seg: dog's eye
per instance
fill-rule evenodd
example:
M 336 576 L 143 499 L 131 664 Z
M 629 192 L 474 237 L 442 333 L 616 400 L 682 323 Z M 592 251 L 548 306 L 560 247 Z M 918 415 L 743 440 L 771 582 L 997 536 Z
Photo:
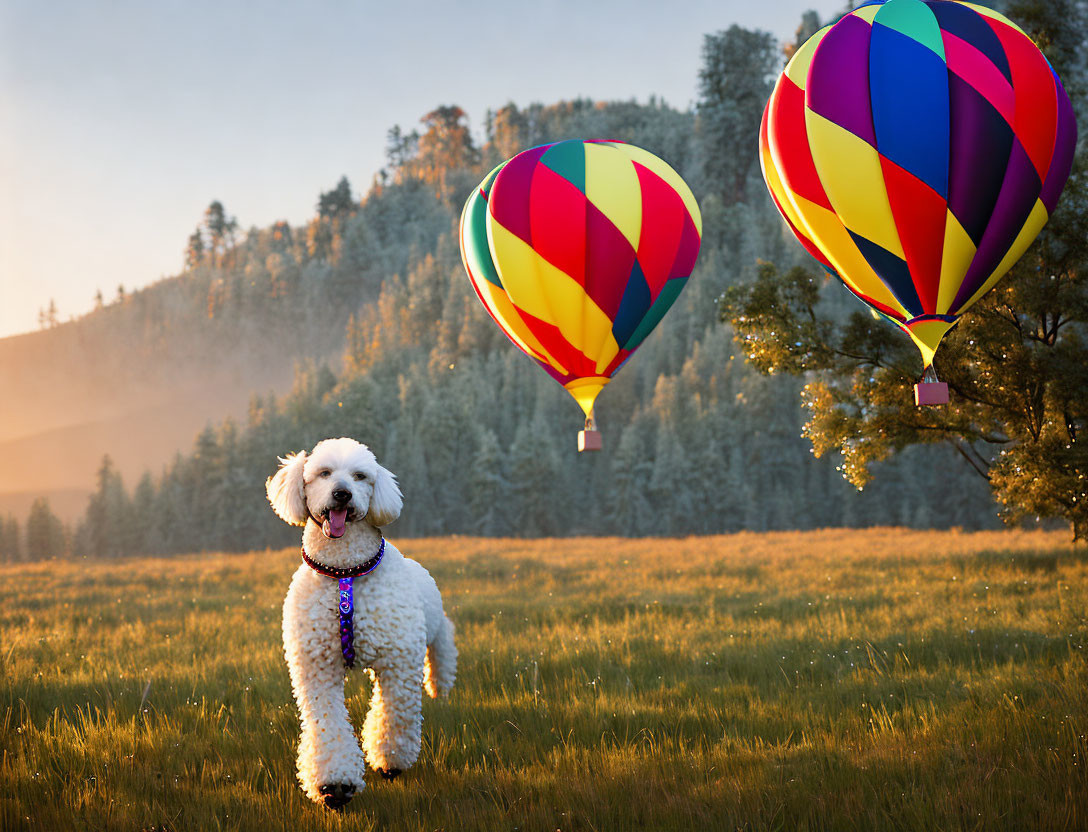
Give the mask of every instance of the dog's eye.
M 353 476 L 356 481 L 362 481 L 366 479 L 366 473 L 359 471 L 355 471 Z
M 323 470 L 319 472 L 319 477 L 323 478 L 327 478 L 331 475 L 331 471 L 327 469 Z

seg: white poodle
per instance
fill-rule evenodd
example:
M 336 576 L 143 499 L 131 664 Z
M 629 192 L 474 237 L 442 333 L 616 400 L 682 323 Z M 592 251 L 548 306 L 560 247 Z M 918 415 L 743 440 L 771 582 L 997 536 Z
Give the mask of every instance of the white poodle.
M 284 603 L 283 632 L 285 652 L 302 726 L 297 762 L 298 778 L 308 797 L 333 809 L 341 807 L 363 788 L 366 762 L 389 780 L 414 763 L 420 751 L 422 719 L 421 685 L 431 697 L 448 693 L 455 680 L 457 655 L 452 624 L 444 613 L 440 592 L 429 572 L 385 541 L 379 529 L 398 518 L 403 500 L 393 475 L 377 463 L 374 454 L 364 445 L 348 438 L 322 440 L 309 455 L 305 451 L 282 458 L 279 471 L 266 482 L 267 496 L 276 514 L 290 524 L 304 526 L 302 563 L 294 575 Z M 344 686 L 347 667 L 367 668 L 374 685 L 362 736 L 363 754 L 355 738 L 345 702 Z

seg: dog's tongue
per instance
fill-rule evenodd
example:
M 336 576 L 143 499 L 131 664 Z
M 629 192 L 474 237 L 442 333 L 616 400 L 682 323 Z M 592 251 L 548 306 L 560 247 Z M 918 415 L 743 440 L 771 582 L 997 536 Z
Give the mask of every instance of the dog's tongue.
M 347 509 L 338 509 L 328 511 L 327 519 L 323 522 L 322 529 L 325 536 L 329 538 L 341 538 L 345 532 L 345 528 L 347 513 Z

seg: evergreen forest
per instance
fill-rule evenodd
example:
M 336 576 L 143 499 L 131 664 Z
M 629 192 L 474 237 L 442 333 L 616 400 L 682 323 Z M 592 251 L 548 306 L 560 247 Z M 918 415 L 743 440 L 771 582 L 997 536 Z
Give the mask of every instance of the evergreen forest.
M 281 456 L 333 436 L 349 435 L 367 444 L 398 478 L 405 496 L 405 510 L 389 535 L 662 536 L 843 526 L 895 525 L 922 528 L 989 528 L 1001 525 L 986 482 L 949 446 L 917 447 L 876 466 L 874 480 L 860 491 L 843 478 L 836 454 L 817 459 L 802 433 L 801 378 L 760 374 L 747 363 L 718 307 L 727 288 L 755 280 L 762 261 L 784 269 L 812 263 L 782 223 L 761 181 L 756 138 L 764 104 L 788 54 L 820 25 L 815 14 L 807 13 L 786 49 L 769 33 L 736 27 L 705 36 L 695 106 L 681 111 L 660 100 L 603 102 L 579 99 L 551 104 L 507 104 L 487 113 L 481 131 L 454 102 L 436 107 L 412 130 L 389 130 L 386 166 L 361 193 L 345 178 L 321 192 L 309 223 L 244 229 L 224 204 L 214 200 L 183 248 L 181 274 L 124 295 L 58 330 L 124 332 L 133 352 L 191 343 L 195 363 L 215 363 L 217 355 L 243 351 L 261 365 L 293 364 L 294 384 L 284 395 L 253 389 L 246 417 L 207 424 L 189 449 L 135 481 L 125 482 L 108 455 L 102 460 L 90 504 L 79 523 L 62 524 L 43 495 L 26 518 L 0 518 L 0 558 L 101 557 L 287 546 L 299 538 L 268 507 L 263 488 Z M 495 164 L 527 147 L 565 138 L 610 138 L 636 143 L 666 160 L 684 176 L 702 206 L 704 234 L 697 268 L 675 307 L 598 400 L 596 419 L 605 443 L 602 453 L 578 455 L 575 441 L 583 416 L 571 398 L 512 345 L 487 316 L 464 273 L 458 246 L 459 212 L 469 192 Z M 822 287 L 822 311 L 845 319 L 859 304 L 838 283 Z

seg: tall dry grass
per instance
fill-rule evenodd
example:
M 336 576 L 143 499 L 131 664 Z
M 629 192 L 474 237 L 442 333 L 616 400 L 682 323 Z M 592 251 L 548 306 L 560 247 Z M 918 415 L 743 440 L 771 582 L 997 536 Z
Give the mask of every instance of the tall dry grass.
M 967 534 L 876 529 L 676 539 L 481 540 L 460 538 L 405 541 L 401 547 L 435 574 L 457 627 L 462 671 L 451 701 L 426 703 L 421 762 L 393 784 L 371 776 L 366 790 L 339 816 L 307 803 L 294 783 L 293 758 L 297 726 L 279 641 L 280 606 L 297 551 L 0 567 L 0 828 L 49 830 L 360 829 L 406 830 L 845 829 L 1088 829 L 1088 668 L 1088 558 L 1058 534 L 1008 532 Z M 366 684 L 354 677 L 348 686 L 357 725 L 366 707 Z

